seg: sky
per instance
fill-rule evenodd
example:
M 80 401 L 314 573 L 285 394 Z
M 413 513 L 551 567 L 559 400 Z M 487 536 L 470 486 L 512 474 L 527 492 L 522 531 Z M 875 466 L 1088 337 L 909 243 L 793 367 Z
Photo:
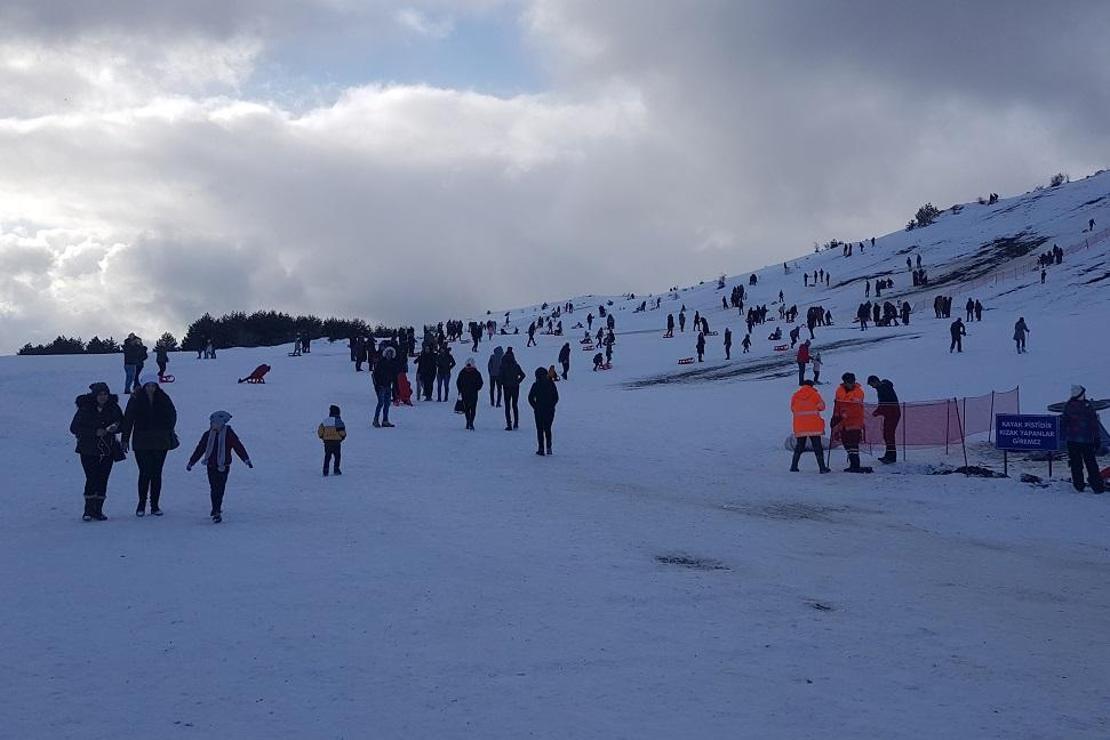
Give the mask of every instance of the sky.
M 781 262 L 832 238 L 861 239 L 899 229 L 926 200 L 944 207 L 989 193 L 1020 194 L 1061 171 L 1079 177 L 1110 165 L 1110 3 L 1086 0 L 982 2 L 887 0 L 673 0 L 417 0 L 164 0 L 0 0 L 0 353 L 65 335 L 179 334 L 200 314 L 266 308 L 414 325 L 588 293 L 650 292 Z

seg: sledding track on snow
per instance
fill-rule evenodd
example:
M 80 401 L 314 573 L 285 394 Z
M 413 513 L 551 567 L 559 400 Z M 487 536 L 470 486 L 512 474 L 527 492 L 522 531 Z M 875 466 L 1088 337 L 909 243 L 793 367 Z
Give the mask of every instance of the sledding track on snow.
M 785 377 L 796 374 L 795 352 L 789 351 L 781 356 L 744 364 L 717 364 L 692 370 L 656 375 L 625 383 L 625 388 L 634 389 L 677 383 L 692 383 L 702 381 L 711 381 L 750 377 L 757 379 L 765 379 Z M 877 337 L 860 337 L 839 340 L 821 345 L 820 350 L 823 354 L 834 353 L 840 350 L 873 345 L 890 341 L 914 340 L 920 338 L 922 334 L 916 333 L 893 334 Z

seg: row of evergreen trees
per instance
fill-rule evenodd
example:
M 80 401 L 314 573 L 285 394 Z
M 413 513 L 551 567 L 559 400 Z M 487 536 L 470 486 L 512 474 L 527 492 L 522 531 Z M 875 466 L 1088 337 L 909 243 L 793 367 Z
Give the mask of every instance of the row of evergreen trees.
M 156 344 L 164 345 L 169 351 L 196 351 L 202 348 L 211 340 L 215 348 L 274 346 L 290 343 L 298 335 L 312 339 L 345 340 L 353 336 L 390 336 L 397 330 L 379 324 L 373 327 L 361 319 L 320 318 L 312 315 L 296 316 L 271 310 L 251 313 L 235 312 L 216 318 L 207 313 L 190 324 L 181 343 L 169 332 L 162 335 Z M 86 342 L 78 337 L 59 336 L 50 343 L 35 345 L 28 343 L 18 351 L 19 355 L 107 354 L 121 352 L 121 344 L 112 337 L 102 339 L 96 336 Z

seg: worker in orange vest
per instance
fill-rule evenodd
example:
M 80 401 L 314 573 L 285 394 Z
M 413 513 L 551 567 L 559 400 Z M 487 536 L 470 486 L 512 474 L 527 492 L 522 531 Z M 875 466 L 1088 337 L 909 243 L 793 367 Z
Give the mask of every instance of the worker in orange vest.
M 872 468 L 861 466 L 859 448 L 863 437 L 864 423 L 864 391 L 857 383 L 853 373 L 847 372 L 842 375 L 842 383 L 836 390 L 833 414 L 831 421 L 833 428 L 839 427 L 841 439 L 848 455 L 849 465 L 844 472 L 861 473 L 873 473 Z
M 831 470 L 825 465 L 822 442 L 825 426 L 821 413 L 826 407 L 812 380 L 806 379 L 791 397 L 791 409 L 793 416 L 793 430 L 796 441 L 790 471 L 799 472 L 798 464 L 802 454 L 806 450 L 807 439 L 811 444 L 819 465 L 820 473 L 827 473 Z

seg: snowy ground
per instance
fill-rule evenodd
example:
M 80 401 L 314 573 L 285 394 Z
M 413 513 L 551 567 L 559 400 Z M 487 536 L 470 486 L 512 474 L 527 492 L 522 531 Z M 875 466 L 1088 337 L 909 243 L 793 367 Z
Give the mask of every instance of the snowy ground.
M 743 337 L 742 325 L 709 284 L 664 301 L 662 310 L 632 316 L 633 302 L 616 302 L 619 338 L 612 372 L 592 374 L 572 332 L 572 380 L 561 384 L 553 458 L 537 458 L 526 404 L 518 433 L 505 432 L 499 411 L 482 404 L 473 434 L 447 404 L 425 403 L 396 412 L 394 430 L 371 430 L 369 379 L 352 371 L 345 347 L 317 343 L 311 355 L 289 359 L 284 349 L 230 350 L 211 362 L 175 354 L 171 365 L 183 447 L 168 460 L 162 519 L 133 517 L 135 469 L 131 460 L 115 468 L 103 523 L 80 523 L 80 467 L 67 431 L 74 396 L 95 379 L 121 385 L 120 357 L 0 358 L 0 457 L 9 507 L 0 527 L 0 557 L 7 565 L 0 615 L 0 736 L 18 738 L 701 737 L 1104 737 L 1109 736 L 1110 498 L 1074 494 L 1060 465 L 1049 486 L 925 474 L 939 465 L 961 465 L 963 456 L 911 449 L 908 461 L 867 476 L 816 476 L 810 456 L 799 475 L 787 473 L 790 377 L 628 387 L 633 381 L 677 370 L 675 359 L 693 354 L 693 335 L 661 340 L 664 317 L 682 302 Z M 971 327 L 964 355 L 947 354 L 947 323 L 918 313 L 909 329 L 872 330 L 892 340 L 826 354 L 825 378 L 849 370 L 891 378 L 908 402 L 1022 387 L 1022 410 L 1038 412 L 1077 382 L 1106 397 L 1108 282 L 1086 283 L 1109 269 L 1105 245 L 1071 255 L 1042 288 L 1033 274 L 975 291 L 989 311 Z M 1110 190 L 1105 175 L 1051 193 L 945 218 L 925 232 L 892 234 L 863 257 L 810 256 L 799 265 L 831 269 L 834 282 L 890 269 L 905 287 L 904 247 L 918 243 L 934 277 L 994 237 L 1025 229 L 1070 245 L 1091 216 L 1110 223 L 1107 201 L 1079 207 Z M 204 472 L 184 473 L 185 458 L 216 408 L 228 408 L 257 468 L 234 467 L 221 526 L 210 525 Z M 764 269 L 756 300 L 770 304 L 781 287 L 804 314 L 806 296 L 830 306 L 839 325 L 818 333 L 818 345 L 859 334 L 845 321 L 863 295 L 859 284 L 808 293 L 780 266 Z M 331 403 L 341 404 L 349 429 L 342 478 L 321 479 L 316 426 Z M 530 351 L 511 338 L 526 372 L 553 363 L 562 340 L 546 336 Z M 1032 327 L 1029 355 L 1014 355 L 1010 336 L 1018 314 Z M 249 388 L 233 382 L 263 360 L 274 366 L 268 385 Z M 772 354 L 760 329 L 754 353 L 733 363 L 755 362 Z M 971 462 L 999 465 L 985 444 L 976 444 Z M 710 341 L 709 362 L 723 363 L 719 336 Z M 1018 463 L 1018 469 L 1045 475 L 1043 463 Z M 491 344 L 476 353 L 483 371 Z

